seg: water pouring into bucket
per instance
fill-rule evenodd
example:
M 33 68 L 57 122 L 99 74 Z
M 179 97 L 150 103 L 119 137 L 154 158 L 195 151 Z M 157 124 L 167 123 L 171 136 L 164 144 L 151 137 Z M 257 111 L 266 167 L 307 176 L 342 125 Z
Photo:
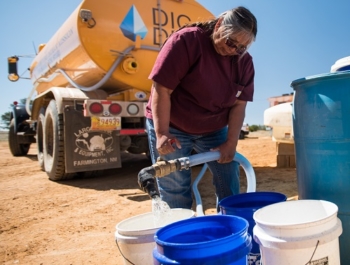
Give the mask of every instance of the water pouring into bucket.
M 157 167 L 153 165 L 153 166 L 148 167 L 141 170 L 138 175 L 138 183 L 141 188 L 149 195 L 152 200 L 152 210 L 154 218 L 154 222 L 157 227 L 163 226 L 164 224 L 168 223 L 171 218 L 171 210 L 168 204 L 160 198 L 160 194 L 159 193 L 155 177 L 161 174 L 157 171 Z M 165 160 L 163 165 L 166 165 Z
M 172 214 L 172 212 L 168 204 L 164 201 L 158 196 L 154 196 L 156 197 L 152 198 L 152 210 L 155 226 L 160 227 L 165 225 L 166 224 L 171 222 Z

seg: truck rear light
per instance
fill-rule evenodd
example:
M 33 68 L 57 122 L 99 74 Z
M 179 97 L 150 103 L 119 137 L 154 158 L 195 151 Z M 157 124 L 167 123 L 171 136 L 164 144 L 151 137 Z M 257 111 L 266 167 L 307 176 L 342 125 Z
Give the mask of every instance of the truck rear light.
M 131 104 L 127 106 L 127 111 L 130 115 L 134 115 L 138 114 L 139 110 L 139 107 L 135 104 Z
M 94 117 L 92 116 L 103 117 L 144 117 L 146 102 L 127 102 L 107 100 L 90 99 L 88 100 L 84 100 L 84 116 L 87 117 Z
M 103 112 L 104 108 L 103 108 L 102 104 L 98 103 L 99 102 L 96 102 L 92 103 L 89 107 L 89 109 L 90 113 L 95 114 L 101 114 Z
M 109 110 L 110 114 L 115 115 L 117 115 L 121 113 L 122 109 L 122 108 L 119 104 L 115 103 L 114 103 L 109 106 Z

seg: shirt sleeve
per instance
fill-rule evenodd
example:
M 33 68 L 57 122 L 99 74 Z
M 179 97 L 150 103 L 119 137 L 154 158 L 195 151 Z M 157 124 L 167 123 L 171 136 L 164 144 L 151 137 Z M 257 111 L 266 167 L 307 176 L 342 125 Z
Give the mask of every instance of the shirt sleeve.
M 249 54 L 245 54 L 246 57 L 244 61 L 241 66 L 242 67 L 241 71 L 242 75 L 242 77 L 239 83 L 242 87 L 242 90 L 240 95 L 237 99 L 245 101 L 253 101 L 254 89 L 254 83 L 255 71 L 253 62 L 252 58 Z
M 158 55 L 156 61 L 150 74 L 148 78 L 166 87 L 173 90 L 177 87 L 181 80 L 187 73 L 195 61 L 199 53 L 193 48 L 196 47 L 195 42 L 199 40 L 197 40 L 195 31 L 185 32 L 180 31 L 172 34 L 163 46 Z

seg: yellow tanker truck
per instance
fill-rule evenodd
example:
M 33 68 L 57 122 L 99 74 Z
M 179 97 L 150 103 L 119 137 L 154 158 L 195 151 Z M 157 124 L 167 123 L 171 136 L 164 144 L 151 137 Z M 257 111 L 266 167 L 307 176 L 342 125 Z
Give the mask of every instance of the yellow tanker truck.
M 31 143 L 37 143 L 37 154 L 40 167 L 47 173 L 49 179 L 57 181 L 70 178 L 76 175 L 111 168 L 122 167 L 121 152 L 126 151 L 137 154 L 148 153 L 148 142 L 144 124 L 145 122 L 144 109 L 150 94 L 151 82 L 148 77 L 161 45 L 172 32 L 187 23 L 212 17 L 211 13 L 194 0 L 127 0 L 123 1 L 101 0 L 84 0 L 69 17 L 48 43 L 39 47 L 39 52 L 30 66 L 30 75 L 33 87 L 25 106 L 19 105 L 14 106 L 11 116 L 9 139 L 10 150 L 14 156 L 26 156 Z M 20 78 L 17 73 L 17 56 L 8 57 L 10 81 L 16 81 Z

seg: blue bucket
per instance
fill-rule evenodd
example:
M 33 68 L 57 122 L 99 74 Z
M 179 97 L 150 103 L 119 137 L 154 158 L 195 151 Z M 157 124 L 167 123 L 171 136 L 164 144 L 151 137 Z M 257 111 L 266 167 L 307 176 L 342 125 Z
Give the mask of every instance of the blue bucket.
M 182 264 L 195 265 L 199 264 L 214 265 L 247 265 L 247 256 L 250 251 L 252 244 L 252 238 L 247 232 L 248 224 L 246 220 L 242 218 L 234 216 L 214 215 L 209 216 L 203 216 L 176 222 L 159 229 L 156 233 L 154 238 L 156 243 L 156 247 L 153 251 L 154 265 L 167 264 Z
M 341 264 L 350 264 L 350 254 L 349 250 L 350 242 L 350 141 L 350 71 L 337 72 L 308 77 L 293 81 L 291 85 L 295 91 L 294 95 L 293 110 L 293 126 L 296 156 L 298 191 L 299 199 L 316 199 L 329 201 L 334 203 L 339 207 L 338 217 L 342 222 L 343 234 L 339 237 Z
M 224 215 L 232 215 L 241 217 L 247 220 L 249 224 L 248 233 L 253 237 L 253 229 L 255 225 L 255 222 L 253 218 L 254 213 L 259 209 L 272 204 L 280 202 L 286 201 L 287 197 L 283 194 L 275 192 L 252 192 L 250 193 L 243 193 L 227 197 L 223 199 L 219 202 L 220 212 Z M 251 253 L 249 255 L 249 264 L 260 264 L 260 256 L 259 245 L 253 241 Z

